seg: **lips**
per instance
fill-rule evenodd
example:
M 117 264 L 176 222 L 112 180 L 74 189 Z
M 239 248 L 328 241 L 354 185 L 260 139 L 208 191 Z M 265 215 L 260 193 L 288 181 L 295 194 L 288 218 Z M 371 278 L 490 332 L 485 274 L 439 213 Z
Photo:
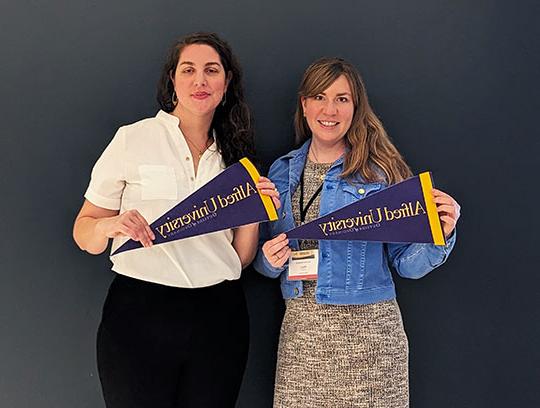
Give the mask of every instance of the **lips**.
M 201 100 L 205 99 L 210 96 L 210 94 L 206 92 L 202 91 L 200 92 L 196 92 L 192 94 L 192 97 L 195 99 Z
M 321 120 L 317 120 L 317 121 L 322 128 L 328 129 L 332 129 L 336 127 L 340 122 L 334 121 Z

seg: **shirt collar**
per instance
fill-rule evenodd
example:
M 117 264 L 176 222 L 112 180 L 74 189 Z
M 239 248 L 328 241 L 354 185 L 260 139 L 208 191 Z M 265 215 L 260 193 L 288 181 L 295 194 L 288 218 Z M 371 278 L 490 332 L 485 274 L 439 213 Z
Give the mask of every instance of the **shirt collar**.
M 156 113 L 156 118 L 157 118 L 169 124 L 171 124 L 179 128 L 181 133 L 182 133 L 180 128 L 179 126 L 180 122 L 179 118 L 173 115 L 162 110 L 159 110 L 157 114 Z M 212 129 L 212 135 L 214 139 L 214 143 L 215 143 L 216 137 L 216 133 L 215 129 Z
M 179 119 L 175 116 L 160 109 L 155 117 L 167 123 L 178 127 L 180 122 L 179 123 Z
M 179 126 L 180 122 L 179 118 L 173 115 L 162 110 L 159 110 L 157 114 L 156 113 L 156 118 L 162 121 L 167 124 L 174 126 L 179 131 L 183 138 L 185 138 Z M 217 135 L 215 129 L 212 129 L 212 135 L 214 140 L 212 144 L 206 149 L 212 153 L 218 153 L 217 144 Z M 186 149 L 187 147 L 187 141 L 186 143 Z

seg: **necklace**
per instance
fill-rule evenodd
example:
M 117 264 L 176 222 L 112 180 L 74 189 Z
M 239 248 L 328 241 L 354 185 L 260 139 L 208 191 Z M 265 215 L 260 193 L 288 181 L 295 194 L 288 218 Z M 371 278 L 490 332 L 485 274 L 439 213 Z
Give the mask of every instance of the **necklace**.
M 312 155 L 315 160 L 314 163 L 319 164 L 321 164 L 317 156 L 313 147 L 313 145 L 310 145 L 310 149 L 309 149 Z M 317 177 L 322 181 L 324 181 L 325 175 L 326 174 L 322 174 Z M 303 172 L 302 174 L 302 184 L 303 186 Z M 321 192 L 318 189 L 317 194 Z M 322 183 L 320 187 L 321 189 L 322 187 Z M 303 187 L 302 186 L 302 191 L 303 191 Z M 311 205 L 311 201 L 310 199 L 310 203 Z M 313 197 L 315 197 L 314 195 Z
M 312 144 L 310 147 L 310 150 L 314 159 L 315 159 L 315 163 L 320 163 L 320 162 L 316 154 L 315 153 L 313 146 Z
M 184 134 L 184 136 L 187 142 L 197 151 L 198 155 L 198 159 L 200 159 L 206 150 L 208 149 L 209 145 L 210 138 L 207 138 L 207 139 L 203 148 L 204 149 L 201 149 L 192 141 Z
M 318 164 L 329 164 L 334 162 L 342 155 L 341 151 L 337 157 L 331 159 L 331 161 L 327 161 L 321 162 L 318 158 L 312 143 L 310 146 L 309 151 L 310 153 L 311 151 L 312 156 L 315 160 L 314 162 Z M 331 153 L 332 155 L 334 154 L 332 153 Z

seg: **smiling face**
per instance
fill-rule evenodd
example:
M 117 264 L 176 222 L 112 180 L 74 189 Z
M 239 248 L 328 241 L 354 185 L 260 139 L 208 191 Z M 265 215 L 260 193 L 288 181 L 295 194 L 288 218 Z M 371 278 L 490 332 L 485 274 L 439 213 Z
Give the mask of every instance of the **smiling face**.
M 304 116 L 314 139 L 325 144 L 332 144 L 344 142 L 343 138 L 350 127 L 354 113 L 354 106 L 351 88 L 349 82 L 345 76 L 341 75 L 327 88 L 322 92 L 314 96 L 301 98 Z
M 181 114 L 192 114 L 198 116 L 202 116 L 213 115 L 214 111 L 221 101 L 227 88 L 228 82 L 228 78 L 218 53 L 213 47 L 205 44 L 193 44 L 185 47 L 180 54 L 176 70 L 172 79 L 178 100 L 174 112 Z

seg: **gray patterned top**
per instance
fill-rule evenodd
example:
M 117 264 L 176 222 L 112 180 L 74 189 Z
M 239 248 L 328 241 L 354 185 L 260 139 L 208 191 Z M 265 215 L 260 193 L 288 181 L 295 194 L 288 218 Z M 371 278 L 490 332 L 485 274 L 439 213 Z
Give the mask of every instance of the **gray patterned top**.
M 322 183 L 328 170 L 329 170 L 333 163 L 317 163 L 313 162 L 307 158 L 304 170 L 304 208 L 311 198 L 316 192 L 319 187 Z M 301 225 L 300 208 L 300 183 L 292 196 L 292 207 L 294 219 L 297 225 Z M 321 194 L 319 194 L 308 209 L 304 223 L 309 222 L 319 217 L 320 203 Z M 318 248 L 318 240 L 300 240 L 300 249 L 304 250 L 309 249 L 314 249 Z

